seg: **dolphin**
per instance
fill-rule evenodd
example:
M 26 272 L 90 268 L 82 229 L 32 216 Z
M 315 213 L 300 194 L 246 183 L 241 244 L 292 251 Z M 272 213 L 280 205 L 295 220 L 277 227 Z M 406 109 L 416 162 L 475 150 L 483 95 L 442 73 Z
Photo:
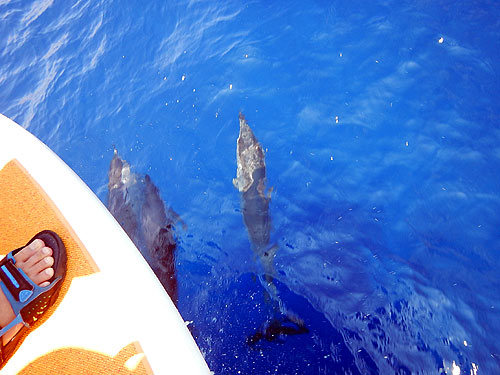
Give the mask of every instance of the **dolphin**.
M 178 303 L 178 288 L 175 263 L 176 243 L 174 232 L 176 223 L 180 221 L 185 228 L 185 225 L 176 212 L 166 206 L 160 195 L 159 190 L 152 181 L 149 175 L 142 177 L 132 172 L 129 164 L 119 156 L 115 148 L 108 173 L 108 209 L 129 236 L 151 267 L 174 303 Z
M 108 188 L 107 205 L 108 209 L 119 223 L 137 247 L 139 247 L 139 228 L 136 199 L 133 199 L 133 195 L 139 196 L 142 194 L 131 194 L 137 191 L 138 176 L 131 172 L 129 164 L 120 158 L 115 148 L 108 172 Z
M 258 276 L 266 292 L 266 297 L 272 301 L 274 312 L 283 315 L 285 319 L 273 317 L 270 322 L 265 322 L 256 334 L 247 340 L 251 346 L 263 338 L 270 341 L 281 335 L 299 334 L 308 332 L 302 320 L 285 308 L 280 298 L 276 287 L 273 281 L 273 275 L 275 274 L 274 261 L 278 248 L 276 244 L 270 245 L 271 220 L 269 210 L 272 189 L 266 192 L 266 171 L 265 154 L 263 149 L 246 120 L 244 115 L 240 113 L 239 118 L 240 127 L 236 150 L 237 166 L 237 176 L 233 180 L 233 185 L 240 191 L 243 220 L 246 227 L 253 250 L 263 266 L 264 276 Z
M 165 211 L 165 205 L 159 194 L 159 190 L 153 183 L 149 175 L 145 175 L 145 197 L 142 209 L 141 222 L 145 243 L 150 255 L 153 260 L 152 267 L 162 284 L 176 305 L 178 301 L 178 288 L 175 264 L 175 256 L 177 245 L 174 234 L 174 224 L 180 219 L 178 215 L 167 215 L 167 212 L 174 212 L 170 209 Z
M 243 219 L 248 232 L 253 249 L 261 260 L 266 273 L 270 275 L 274 272 L 273 265 L 273 260 L 277 247 L 269 247 L 270 237 L 271 221 L 269 213 L 269 205 L 271 198 L 270 194 L 271 190 L 266 193 L 266 173 L 265 156 L 264 151 L 241 112 L 239 116 L 240 128 L 239 136 L 237 140 L 237 177 L 233 179 L 233 184 L 240 192 L 241 196 Z

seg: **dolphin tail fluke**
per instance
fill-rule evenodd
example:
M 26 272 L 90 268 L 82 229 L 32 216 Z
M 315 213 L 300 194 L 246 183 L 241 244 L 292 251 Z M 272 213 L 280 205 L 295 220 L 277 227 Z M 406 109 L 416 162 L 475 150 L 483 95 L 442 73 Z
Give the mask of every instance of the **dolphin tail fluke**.
M 264 296 L 266 303 L 271 304 L 274 317 L 271 319 L 265 322 L 253 336 L 247 338 L 247 342 L 251 347 L 262 340 L 271 341 L 291 335 L 295 335 L 308 333 L 309 331 L 304 322 L 297 314 L 287 308 L 279 296 L 278 289 L 273 281 L 273 277 L 267 274 L 259 275 L 259 279 L 264 288 Z
M 247 344 L 250 346 L 254 346 L 262 340 L 270 342 L 274 341 L 278 339 L 282 339 L 287 336 L 305 334 L 309 332 L 303 321 L 299 319 L 292 319 L 287 316 L 283 316 L 281 319 L 275 318 L 264 323 L 258 331 L 252 336 L 247 338 Z

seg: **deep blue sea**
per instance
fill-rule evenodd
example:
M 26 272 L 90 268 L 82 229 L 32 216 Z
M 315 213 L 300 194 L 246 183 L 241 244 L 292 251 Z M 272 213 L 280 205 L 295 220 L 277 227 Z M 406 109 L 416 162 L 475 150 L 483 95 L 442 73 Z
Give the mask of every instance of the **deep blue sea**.
M 137 173 L 149 173 L 167 205 L 178 213 L 188 228 L 176 230 L 179 309 L 214 374 L 413 374 L 492 375 L 500 373 L 500 8 L 498 0 L 328 1 L 68 1 L 0 1 L 0 112 L 17 121 L 53 149 L 106 204 L 108 167 L 115 147 Z M 267 185 L 273 188 L 270 205 L 272 242 L 279 246 L 274 259 L 274 281 L 283 304 L 303 320 L 308 333 L 280 336 L 251 345 L 246 341 L 274 314 L 259 278 L 263 267 L 254 253 L 242 218 L 239 193 L 231 183 L 236 174 L 236 144 L 241 110 L 266 152 Z

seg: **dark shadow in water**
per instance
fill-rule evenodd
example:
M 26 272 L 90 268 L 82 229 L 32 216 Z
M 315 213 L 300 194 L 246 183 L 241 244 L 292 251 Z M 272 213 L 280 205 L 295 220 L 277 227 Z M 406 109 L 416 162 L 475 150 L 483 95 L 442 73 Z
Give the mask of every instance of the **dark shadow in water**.
M 177 213 L 166 206 L 160 195 L 159 190 L 152 181 L 149 175 L 141 176 L 131 171 L 130 166 L 125 160 L 121 159 L 116 150 L 108 172 L 108 209 L 129 236 L 148 262 L 172 300 L 177 306 L 178 298 L 178 286 L 175 263 L 176 244 L 175 233 L 175 223 L 180 223 L 185 226 Z
M 263 339 L 270 342 L 274 341 L 279 338 L 283 335 L 294 335 L 308 333 L 309 331 L 303 324 L 299 325 L 289 319 L 288 317 L 284 316 L 284 318 L 280 320 L 276 318 L 272 319 L 270 322 L 266 322 L 262 329 L 258 331 L 252 336 L 248 338 L 247 343 L 252 346 L 258 342 Z

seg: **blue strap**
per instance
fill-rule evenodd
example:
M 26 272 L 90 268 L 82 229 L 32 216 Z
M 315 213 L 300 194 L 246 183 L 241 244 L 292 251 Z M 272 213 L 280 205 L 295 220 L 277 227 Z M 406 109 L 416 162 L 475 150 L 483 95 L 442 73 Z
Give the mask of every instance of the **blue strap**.
M 25 326 L 29 327 L 29 325 L 23 321 L 21 314 L 18 314 L 13 321 L 12 321 L 5 327 L 1 329 L 0 330 L 0 340 L 2 336 L 3 337 L 4 334 L 16 325 L 20 323 L 24 324 Z
M 0 262 L 0 277 L 2 290 L 6 296 L 16 316 L 20 311 L 28 302 L 34 294 L 36 289 L 38 295 L 40 294 L 38 289 L 41 289 L 25 274 L 23 270 L 15 266 L 16 261 L 11 252 Z

